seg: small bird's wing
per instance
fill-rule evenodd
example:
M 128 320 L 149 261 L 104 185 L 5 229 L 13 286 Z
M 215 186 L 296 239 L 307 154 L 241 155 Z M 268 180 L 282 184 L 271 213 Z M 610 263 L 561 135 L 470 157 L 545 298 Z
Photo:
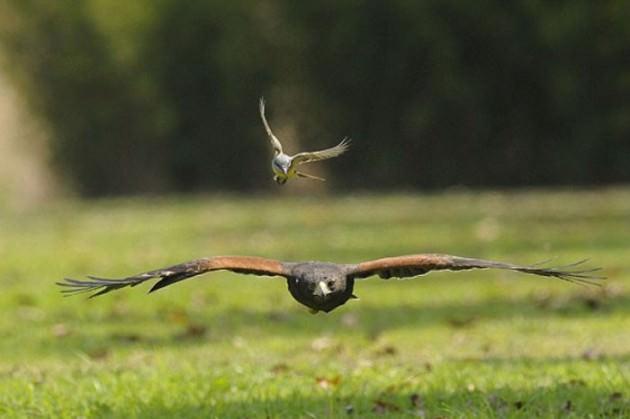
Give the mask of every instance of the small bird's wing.
M 339 144 L 333 147 L 319 151 L 309 152 L 302 152 L 292 156 L 291 167 L 293 167 L 296 165 L 328 159 L 339 156 L 343 153 L 348 150 L 350 142 L 349 138 L 344 138 Z
M 278 139 L 273 133 L 266 119 L 265 112 L 265 101 L 261 96 L 259 104 L 260 115 L 266 131 L 271 143 L 275 153 L 281 153 L 283 152 L 281 143 Z
M 585 260 L 569 265 L 556 267 L 525 266 L 486 260 L 438 254 L 419 254 L 413 255 L 384 258 L 363 262 L 350 268 L 348 275 L 354 278 L 365 278 L 375 275 L 385 279 L 393 277 L 399 278 L 419 276 L 434 270 L 449 270 L 453 271 L 475 269 L 503 269 L 543 276 L 554 277 L 571 282 L 585 284 L 598 285 L 596 280 L 605 279 L 591 274 L 601 269 L 599 268 L 587 269 L 575 268 L 587 261 Z
M 160 279 L 149 291 L 152 292 L 169 285 L 207 272 L 219 270 L 227 270 L 238 273 L 266 276 L 289 276 L 289 271 L 282 262 L 276 260 L 257 257 L 241 256 L 221 256 L 217 257 L 199 259 L 172 266 L 167 268 L 155 270 L 120 279 L 108 279 L 88 276 L 89 280 L 78 280 L 66 278 L 64 282 L 60 282 L 56 284 L 67 288 L 61 291 L 69 295 L 85 292 L 96 292 L 91 297 L 101 295 L 117 289 L 129 286 L 135 286 L 152 279 Z

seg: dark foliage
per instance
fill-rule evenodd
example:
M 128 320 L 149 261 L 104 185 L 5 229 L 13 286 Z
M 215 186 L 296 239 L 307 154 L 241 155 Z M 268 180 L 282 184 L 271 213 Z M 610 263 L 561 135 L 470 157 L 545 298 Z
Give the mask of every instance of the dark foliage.
M 0 34 L 7 67 L 52 132 L 51 147 L 58 167 L 84 195 L 274 187 L 268 165 L 269 149 L 257 112 L 258 96 L 267 96 L 273 125 L 289 122 L 303 135 L 288 142 L 294 147 L 313 148 L 333 145 L 346 134 L 354 139 L 349 156 L 327 164 L 338 188 L 434 188 L 452 185 L 497 186 L 568 184 L 586 185 L 630 181 L 630 4 L 622 0 L 541 2 L 376 1 L 372 0 L 300 2 L 286 1 L 181 1 L 171 0 L 126 2 L 8 0 L 0 10 Z

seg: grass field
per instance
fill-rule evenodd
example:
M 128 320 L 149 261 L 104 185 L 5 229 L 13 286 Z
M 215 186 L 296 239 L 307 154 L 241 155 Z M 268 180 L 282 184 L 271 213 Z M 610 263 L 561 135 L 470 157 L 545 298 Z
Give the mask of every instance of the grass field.
M 434 195 L 360 196 L 345 198 L 254 198 L 224 197 L 121 200 L 60 203 L 26 213 L 0 211 L 0 309 L 0 417 L 316 417 L 573 417 L 630 416 L 630 188 L 601 191 L 541 191 L 510 193 L 450 193 Z M 147 296 L 148 286 L 122 290 L 90 301 L 83 297 L 63 298 L 54 283 L 65 276 L 80 277 L 86 274 L 122 276 L 203 256 L 226 254 L 251 254 L 287 260 L 308 259 L 353 262 L 378 256 L 435 251 L 529 264 L 557 256 L 558 265 L 589 257 L 593 266 L 603 266 L 609 279 L 603 288 L 586 288 L 551 279 L 499 271 L 442 272 L 406 281 L 369 279 L 358 283 L 354 291 L 359 297 L 329 314 L 312 315 L 290 297 L 283 279 L 242 276 L 222 272 L 190 280 Z

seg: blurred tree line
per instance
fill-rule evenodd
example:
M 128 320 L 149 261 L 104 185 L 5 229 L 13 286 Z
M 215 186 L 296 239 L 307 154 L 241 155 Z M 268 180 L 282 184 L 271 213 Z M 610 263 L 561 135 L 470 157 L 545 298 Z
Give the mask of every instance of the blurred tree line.
M 84 195 L 273 187 L 269 166 L 270 150 L 257 114 L 258 97 L 265 95 L 272 128 L 291 137 L 290 150 L 331 146 L 348 134 L 354 141 L 350 154 L 329 162 L 330 180 L 341 188 L 435 188 L 449 185 L 500 186 L 563 184 L 595 184 L 630 181 L 630 2 L 623 0 L 506 1 L 404 0 L 327 0 L 298 2 L 289 0 L 194 1 L 166 0 L 6 0 L 0 8 L 0 39 L 5 67 L 49 130 L 55 167 Z

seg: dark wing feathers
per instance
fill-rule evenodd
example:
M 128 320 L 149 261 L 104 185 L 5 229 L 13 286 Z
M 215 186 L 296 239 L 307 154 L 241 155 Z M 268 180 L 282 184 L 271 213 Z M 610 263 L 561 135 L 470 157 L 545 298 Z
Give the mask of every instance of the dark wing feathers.
M 599 276 L 591 275 L 601 268 L 584 269 L 578 267 L 588 260 L 583 260 L 569 265 L 554 267 L 542 267 L 538 265 L 525 266 L 480 259 L 436 254 L 420 254 L 414 255 L 384 258 L 363 262 L 351 269 L 349 275 L 355 278 L 364 278 L 375 275 L 385 279 L 393 277 L 401 278 L 422 275 L 434 270 L 451 270 L 455 271 L 473 269 L 502 269 L 515 271 L 542 276 L 555 277 L 566 281 L 583 284 L 600 285 L 595 281 L 604 278 Z
M 288 276 L 288 271 L 282 262 L 275 260 L 256 257 L 222 256 L 218 257 L 199 259 L 165 268 L 151 271 L 120 279 L 110 279 L 88 276 L 89 280 L 78 280 L 67 278 L 63 281 L 56 284 L 67 288 L 61 291 L 68 295 L 72 295 L 87 292 L 96 292 L 89 297 L 98 296 L 128 286 L 132 287 L 152 279 L 160 279 L 149 291 L 152 292 L 185 279 L 193 277 L 207 272 L 219 270 L 227 270 L 238 273 L 268 276 Z
M 504 269 L 542 276 L 553 277 L 578 284 L 599 285 L 598 281 L 605 278 L 592 274 L 601 268 L 584 269 L 580 266 L 588 260 L 583 260 L 569 265 L 550 267 L 543 267 L 539 264 L 526 266 L 487 260 L 437 254 L 419 254 L 415 255 L 393 257 L 371 260 L 355 265 L 344 265 L 346 274 L 352 278 L 365 278 L 375 275 L 385 279 L 412 277 L 422 275 L 435 270 Z M 91 297 L 98 296 L 128 286 L 132 287 L 152 279 L 159 279 L 150 290 L 151 292 L 185 279 L 215 270 L 227 270 L 238 273 L 268 276 L 278 276 L 291 277 L 291 264 L 286 264 L 276 260 L 256 257 L 221 256 L 195 260 L 166 268 L 147 272 L 121 279 L 109 279 L 90 276 L 85 280 L 66 279 L 57 284 L 66 288 L 61 292 L 71 295 L 87 292 L 94 292 Z

